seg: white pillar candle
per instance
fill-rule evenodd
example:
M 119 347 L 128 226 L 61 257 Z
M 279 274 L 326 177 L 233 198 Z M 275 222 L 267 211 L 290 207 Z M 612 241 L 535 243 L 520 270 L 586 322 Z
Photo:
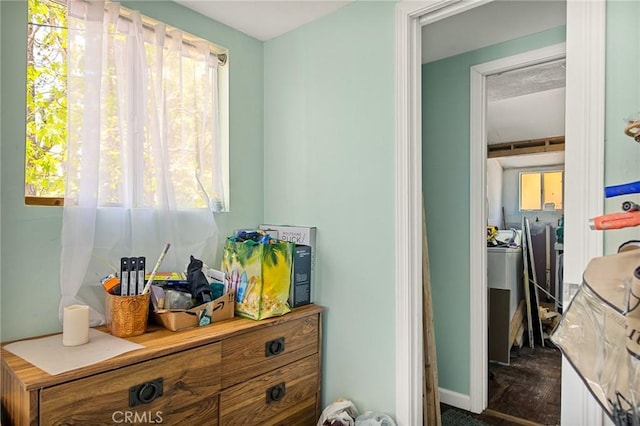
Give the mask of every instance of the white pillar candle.
M 89 334 L 89 307 L 85 305 L 71 305 L 64 308 L 63 319 L 63 346 L 76 346 L 84 344 L 88 342 Z

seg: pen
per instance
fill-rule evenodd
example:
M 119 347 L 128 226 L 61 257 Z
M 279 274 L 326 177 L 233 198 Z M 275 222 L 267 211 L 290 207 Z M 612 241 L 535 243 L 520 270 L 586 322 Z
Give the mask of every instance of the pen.
M 156 274 L 167 252 L 170 247 L 170 243 L 167 243 L 163 249 L 157 262 L 154 267 L 144 288 L 141 294 L 145 294 L 149 292 L 151 285 L 152 284 Z

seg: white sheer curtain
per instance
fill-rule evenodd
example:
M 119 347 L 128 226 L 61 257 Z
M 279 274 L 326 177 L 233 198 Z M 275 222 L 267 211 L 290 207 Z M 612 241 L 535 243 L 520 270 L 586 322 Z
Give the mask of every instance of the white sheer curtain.
M 164 260 L 161 270 L 184 271 L 191 254 L 210 264 L 215 260 L 219 241 L 213 211 L 224 210 L 223 201 L 217 99 L 217 57 L 211 54 L 207 42 L 183 43 L 182 32 L 161 25 L 144 25 L 138 12 L 121 10 L 119 4 L 100 1 L 69 0 L 68 91 L 68 119 L 67 178 L 62 230 L 60 315 L 64 306 L 76 303 L 89 304 L 92 325 L 104 323 L 104 293 L 99 280 L 110 273 L 119 272 L 120 257 L 146 256 L 148 272 L 154 266 L 165 243 L 171 243 L 171 248 Z

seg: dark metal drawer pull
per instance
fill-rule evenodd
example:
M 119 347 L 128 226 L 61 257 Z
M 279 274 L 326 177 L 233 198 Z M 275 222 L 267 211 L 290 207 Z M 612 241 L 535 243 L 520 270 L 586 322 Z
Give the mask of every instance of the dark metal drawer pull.
M 268 403 L 281 400 L 285 396 L 286 390 L 285 382 L 282 382 L 267 389 L 266 394 L 266 402 Z
M 163 395 L 163 378 L 158 378 L 151 381 L 133 386 L 130 388 L 129 395 L 129 406 L 134 407 L 141 404 L 149 403 Z
M 285 338 L 281 337 L 276 339 L 266 342 L 265 347 L 265 357 L 277 355 L 285 351 Z

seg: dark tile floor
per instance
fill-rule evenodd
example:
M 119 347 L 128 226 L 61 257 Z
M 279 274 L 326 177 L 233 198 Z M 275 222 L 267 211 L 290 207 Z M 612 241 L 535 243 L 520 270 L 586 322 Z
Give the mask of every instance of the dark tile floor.
M 509 426 L 560 425 L 561 356 L 560 351 L 553 347 L 541 347 L 537 346 L 533 348 L 525 347 L 512 352 L 511 365 L 507 366 L 490 363 L 489 398 L 488 408 L 481 414 L 471 416 L 491 426 Z M 442 412 L 453 408 L 442 405 Z

